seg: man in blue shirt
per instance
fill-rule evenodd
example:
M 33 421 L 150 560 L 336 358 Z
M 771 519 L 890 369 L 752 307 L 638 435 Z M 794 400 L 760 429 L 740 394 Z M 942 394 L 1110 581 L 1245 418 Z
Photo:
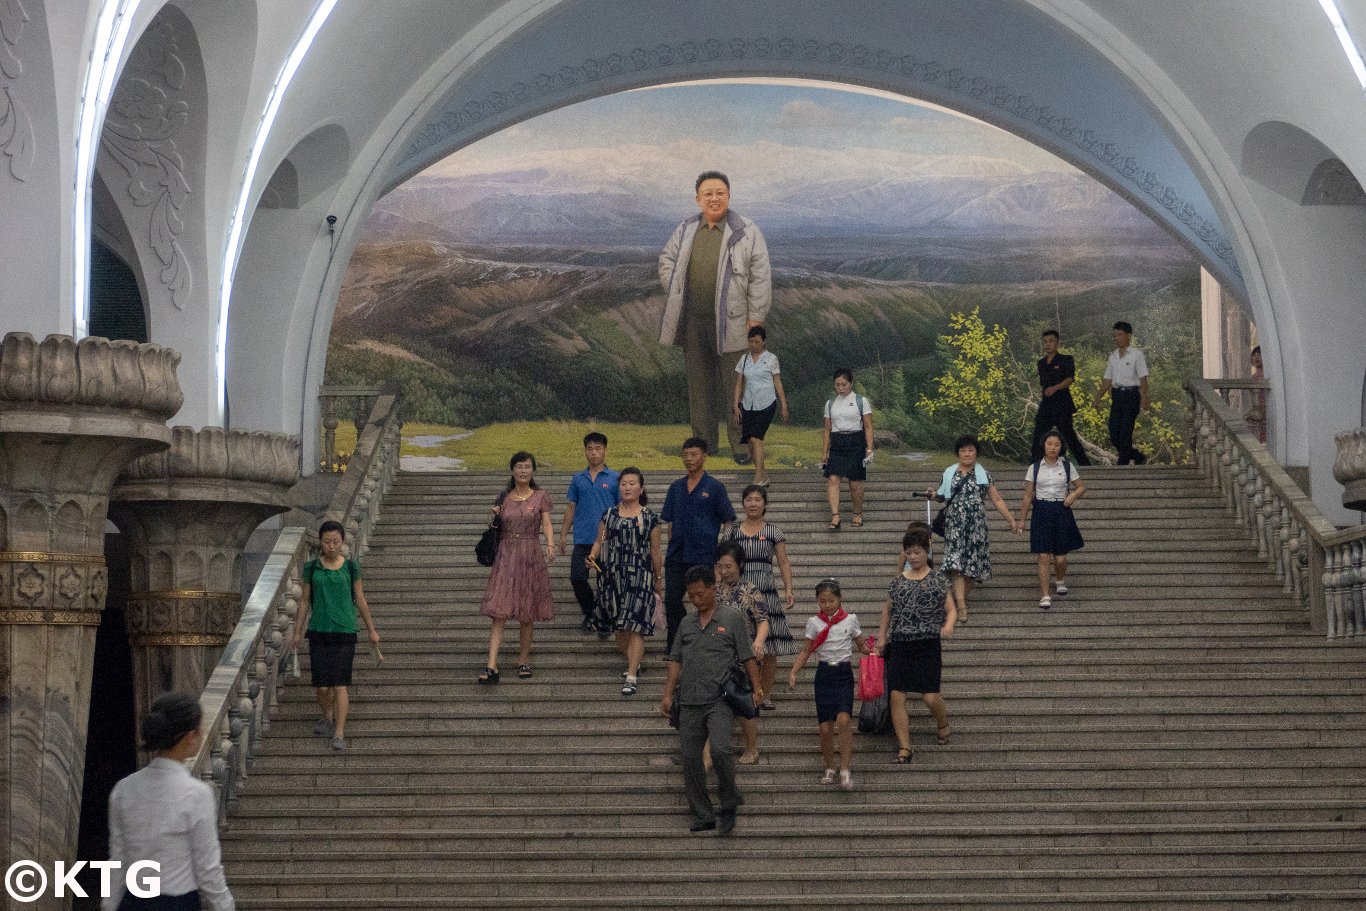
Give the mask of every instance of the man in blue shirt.
M 683 604 L 685 573 L 693 566 L 713 566 L 717 541 L 723 528 L 727 530 L 736 517 L 724 485 L 704 471 L 709 443 L 700 437 L 691 437 L 683 443 L 682 458 L 687 475 L 670 484 L 660 517 L 669 526 L 669 539 L 665 561 L 665 609 L 668 632 L 667 645 L 671 648 L 679 626 L 687 612 Z
M 619 473 L 605 466 L 607 438 L 604 434 L 595 431 L 587 434 L 583 440 L 587 468 L 572 477 L 567 494 L 567 507 L 563 521 L 560 548 L 562 555 L 570 538 L 571 525 L 573 532 L 573 550 L 570 562 L 570 582 L 583 615 L 582 630 L 591 633 L 594 610 L 594 591 L 590 583 L 586 560 L 597 535 L 600 522 L 607 510 L 619 503 Z M 600 637 L 606 638 L 608 632 L 599 630 Z

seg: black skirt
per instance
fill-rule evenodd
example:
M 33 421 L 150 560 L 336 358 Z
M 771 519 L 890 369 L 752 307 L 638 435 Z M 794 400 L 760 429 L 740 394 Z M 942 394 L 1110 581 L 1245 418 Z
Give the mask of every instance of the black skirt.
M 746 443 L 751 439 L 764 440 L 768 429 L 774 419 L 778 406 L 777 399 L 767 407 L 756 411 L 741 410 L 741 443 Z
M 352 673 L 357 637 L 355 633 L 318 632 L 310 630 L 307 634 L 309 645 L 311 684 L 316 688 L 351 685 Z
M 1030 552 L 1036 554 L 1066 555 L 1085 546 L 1074 517 L 1073 510 L 1060 501 L 1036 500 L 1033 505 L 1030 529 Z
M 854 481 L 866 481 L 866 469 L 863 463 L 866 452 L 864 431 L 832 432 L 830 436 L 830 452 L 824 471 L 826 477 L 839 477 Z
M 818 723 L 832 722 L 837 720 L 839 714 L 852 714 L 854 694 L 854 678 L 851 665 L 847 662 L 833 665 L 821 661 L 817 667 L 814 683 L 814 690 Z
M 940 639 L 935 639 L 895 640 L 889 642 L 884 652 L 888 689 L 905 693 L 940 693 L 942 669 L 942 644 Z

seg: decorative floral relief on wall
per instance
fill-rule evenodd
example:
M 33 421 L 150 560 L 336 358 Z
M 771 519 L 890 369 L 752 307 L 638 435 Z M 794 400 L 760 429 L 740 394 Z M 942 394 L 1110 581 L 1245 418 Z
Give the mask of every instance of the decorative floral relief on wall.
M 176 309 L 183 309 L 192 288 L 191 270 L 179 239 L 184 227 L 182 211 L 190 191 L 177 141 L 189 118 L 190 106 L 183 98 L 187 78 L 174 27 L 167 22 L 152 26 L 138 45 L 113 96 L 103 130 L 101 148 L 127 173 L 127 192 L 136 206 L 148 210 L 147 240 L 161 265 L 159 277 Z
M 25 180 L 33 159 L 34 134 L 31 119 L 19 99 L 17 88 L 23 69 L 19 45 L 29 18 L 20 0 L 0 0 L 0 163 L 12 178 L 21 182 Z

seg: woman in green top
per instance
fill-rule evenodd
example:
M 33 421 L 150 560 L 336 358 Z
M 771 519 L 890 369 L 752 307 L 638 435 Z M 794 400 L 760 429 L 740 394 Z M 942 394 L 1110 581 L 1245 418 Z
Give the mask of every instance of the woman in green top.
M 326 521 L 320 527 L 321 556 L 304 564 L 301 574 L 302 591 L 301 608 L 290 645 L 291 649 L 298 649 L 302 630 L 306 629 L 310 648 L 310 672 L 321 714 L 313 733 L 332 737 L 331 745 L 334 750 L 346 750 L 345 729 L 349 706 L 348 688 L 350 684 L 358 631 L 357 614 L 368 629 L 370 641 L 377 646 L 380 640 L 364 596 L 359 565 L 344 555 L 344 529 L 340 522 Z

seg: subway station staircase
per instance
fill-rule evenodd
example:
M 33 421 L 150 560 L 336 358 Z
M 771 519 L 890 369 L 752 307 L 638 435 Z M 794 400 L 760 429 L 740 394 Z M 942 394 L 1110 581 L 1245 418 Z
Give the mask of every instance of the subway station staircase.
M 738 772 L 747 801 L 733 836 L 689 835 L 674 733 L 656 713 L 663 676 L 662 637 L 649 647 L 639 695 L 620 696 L 622 662 L 608 644 L 580 633 L 564 557 L 552 567 L 558 617 L 537 630 L 532 680 L 517 680 L 515 632 L 504 647 L 500 685 L 476 686 L 489 624 L 477 611 L 486 574 L 471 553 L 502 476 L 401 474 L 388 496 L 364 566 L 366 592 L 383 637 L 384 665 L 358 653 L 347 753 L 310 734 L 316 713 L 306 676 L 288 689 L 223 837 L 229 881 L 243 909 L 362 909 L 897 908 L 1207 911 L 1268 907 L 1344 911 L 1366 908 L 1366 650 L 1316 635 L 1217 497 L 1192 469 L 1090 468 L 1078 515 L 1088 546 L 1073 559 L 1071 596 L 1040 612 L 1032 557 L 992 514 L 993 580 L 975 592 L 969 621 L 945 646 L 944 690 L 954 731 L 950 746 L 936 747 L 929 716 L 912 700 L 913 765 L 893 766 L 891 737 L 857 736 L 852 794 L 822 786 L 808 670 L 794 695 L 778 686 L 778 709 L 761 720 L 761 761 Z M 842 579 L 848 608 L 873 632 L 906 522 L 925 511 L 907 492 L 927 486 L 938 473 L 874 474 L 863 528 L 828 531 L 822 479 L 815 473 L 776 475 L 768 517 L 786 531 L 799 594 L 794 630 L 813 612 L 812 585 L 826 574 Z M 1018 507 L 1022 470 L 998 473 L 1006 502 Z M 559 524 L 567 475 L 544 475 Z M 660 503 L 669 477 L 655 473 L 646 485 Z M 734 499 L 746 479 L 721 473 Z

